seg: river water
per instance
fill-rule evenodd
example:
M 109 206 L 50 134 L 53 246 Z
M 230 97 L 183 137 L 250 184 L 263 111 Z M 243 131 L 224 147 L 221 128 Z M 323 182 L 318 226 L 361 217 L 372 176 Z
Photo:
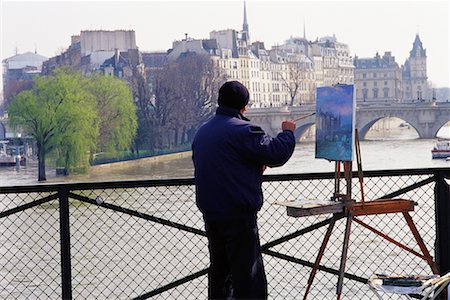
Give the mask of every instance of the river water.
M 72 206 L 74 235 L 72 239 L 75 270 L 73 274 L 76 289 L 75 298 L 91 298 L 98 294 L 98 299 L 121 298 L 110 294 L 110 287 L 118 287 L 112 291 L 126 295 L 133 295 L 132 284 L 138 284 L 137 291 L 141 292 L 140 272 L 153 280 L 152 286 L 161 284 L 148 274 L 149 270 L 163 283 L 167 283 L 167 266 L 179 266 L 168 262 L 181 260 L 188 270 L 195 270 L 207 266 L 207 249 L 205 239 L 180 234 L 169 227 L 162 227 L 150 222 L 132 221 L 127 216 L 84 205 Z M 36 279 L 33 272 L 25 272 L 17 266 L 18 262 L 33 269 L 43 265 L 41 273 L 58 278 L 57 267 L 53 258 L 59 255 L 57 246 L 51 247 L 48 241 L 58 241 L 58 233 L 53 221 L 58 209 L 50 206 L 28 211 L 19 219 L 15 217 L 7 218 L 0 228 L 4 241 L 0 253 L 14 253 L 14 260 L 7 260 L 4 254 L 0 255 L 0 263 L 11 270 L 0 282 L 0 286 L 9 287 L 0 292 L 0 298 L 11 298 L 11 291 L 17 291 L 18 298 L 26 294 L 48 296 L 59 290 L 59 286 L 42 281 Z M 364 170 L 373 170 L 450 167 L 450 161 L 431 159 L 431 151 L 437 139 L 418 139 L 414 130 L 398 129 L 394 133 L 372 132 L 369 139 L 361 142 L 362 165 Z M 189 153 L 185 158 L 153 162 L 131 163 L 99 169 L 85 175 L 55 176 L 55 169 L 48 169 L 48 182 L 104 181 L 188 177 L 193 177 L 193 166 Z M 106 199 L 117 204 L 128 202 L 142 210 L 152 211 L 156 216 L 184 224 L 196 226 L 201 223 L 198 211 L 186 209 L 186 204 L 194 198 L 192 191 L 184 194 L 175 186 L 175 191 L 144 189 L 150 195 L 143 195 L 140 189 L 136 199 L 154 199 L 142 203 L 129 196 L 134 192 L 117 190 L 112 193 L 104 191 Z M 409 267 L 401 264 L 413 260 L 405 260 L 403 252 L 387 250 L 388 260 L 378 258 L 383 244 L 365 232 L 352 231 L 352 236 L 360 237 L 351 245 L 348 269 L 350 273 L 368 269 L 386 270 L 396 265 L 410 271 Z M 276 274 L 276 278 L 270 278 L 272 298 L 298 299 L 304 291 L 309 269 L 283 264 L 267 255 L 266 265 L 271 275 Z M 292 157 L 287 164 L 279 168 L 267 169 L 266 174 L 329 172 L 334 170 L 334 163 L 314 158 L 315 148 L 314 141 L 298 143 Z M 265 204 L 260 220 L 263 243 L 289 233 L 299 226 L 307 226 L 311 220 L 299 220 L 285 216 L 285 210 Z M 37 184 L 37 162 L 31 162 L 25 167 L 0 168 L 0 186 L 25 185 Z M 313 262 L 322 238 L 320 233 L 316 236 L 307 235 L 302 241 L 308 246 L 302 247 L 296 240 L 280 246 L 281 252 Z M 318 279 L 315 284 L 317 288 L 311 292 L 314 299 L 334 299 L 335 280 Z M 195 291 L 180 288 L 180 293 L 170 291 L 171 298 L 164 294 L 159 299 L 177 298 L 194 299 L 195 294 L 205 296 L 206 280 L 203 276 L 195 283 Z M 346 284 L 344 292 L 353 295 L 350 299 L 368 299 L 366 295 L 367 289 L 350 282 Z M 169 209 L 159 203 L 157 194 L 166 192 L 175 197 Z M 131 273 L 131 278 L 140 278 L 132 282 L 122 281 L 121 276 L 108 276 L 108 274 L 120 274 L 126 269 L 137 270 L 137 274 Z M 417 209 L 417 214 L 424 217 L 421 221 L 425 224 L 435 224 L 429 215 L 421 213 L 428 207 L 422 201 Z M 36 249 L 45 259 L 38 255 L 31 255 L 30 247 L 36 247 L 38 242 L 30 243 L 30 239 L 40 239 L 46 240 L 45 247 Z M 351 262 L 362 251 L 371 255 L 365 259 L 380 265 L 364 266 L 364 259 Z M 333 251 L 328 251 L 326 261 L 337 269 L 339 261 Z M 432 233 L 426 237 L 426 243 L 431 246 L 434 241 L 433 230 L 422 224 L 421 230 Z M 116 247 L 129 247 L 135 252 L 145 256 L 132 257 Z M 339 229 L 333 236 L 330 245 L 341 243 Z M 151 262 L 158 259 L 162 260 L 154 269 L 142 262 Z M 113 257 L 114 263 L 100 264 L 94 268 L 91 261 L 111 262 Z M 21 197 L 6 198 L 7 202 L 22 201 Z M 193 260 L 191 249 L 182 245 L 191 245 L 197 259 Z M 450 128 L 446 128 L 443 136 L 450 137 Z M 268 198 L 273 201 L 273 195 L 268 193 Z M 397 218 L 390 221 L 397 225 Z M 24 240 L 17 233 L 23 232 Z M 292 186 L 284 192 L 292 190 Z M 147 242 L 153 246 L 148 248 Z
M 375 170 L 450 167 L 450 162 L 443 159 L 432 159 L 431 150 L 435 145 L 437 139 L 417 139 L 417 133 L 412 129 L 401 129 L 397 127 L 388 131 L 374 131 L 370 132 L 367 139 L 360 142 L 363 170 Z M 159 162 L 143 162 L 139 164 L 124 164 L 92 171 L 90 174 L 63 176 L 56 176 L 55 169 L 47 168 L 47 178 L 49 183 L 64 182 L 116 181 L 121 180 L 132 180 L 193 177 L 193 165 L 189 154 L 183 158 L 166 160 Z M 265 174 L 281 174 L 327 172 L 334 172 L 334 163 L 321 159 L 315 159 L 315 145 L 313 141 L 298 143 L 292 157 L 284 166 L 266 170 Z M 25 185 L 37 184 L 37 162 L 30 162 L 27 166 L 15 167 L 6 167 L 0 168 L 0 186 Z M 439 131 L 441 137 L 450 137 L 450 124 Z

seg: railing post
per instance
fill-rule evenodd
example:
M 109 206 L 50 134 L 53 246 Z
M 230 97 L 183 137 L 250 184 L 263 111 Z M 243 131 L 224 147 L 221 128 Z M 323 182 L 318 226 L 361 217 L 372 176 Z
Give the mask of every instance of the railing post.
M 436 230 L 436 245 L 435 249 L 436 255 L 436 260 L 441 275 L 450 272 L 450 206 L 450 188 L 444 178 L 450 178 L 450 174 L 442 171 L 437 171 L 436 174 L 435 197 L 435 208 Z M 439 299 L 447 299 L 447 293 L 443 292 Z
M 59 192 L 60 208 L 60 228 L 61 250 L 61 260 L 62 282 L 62 299 L 67 300 L 72 300 L 71 274 L 71 265 L 70 242 L 70 229 L 69 210 L 68 189 L 64 189 Z

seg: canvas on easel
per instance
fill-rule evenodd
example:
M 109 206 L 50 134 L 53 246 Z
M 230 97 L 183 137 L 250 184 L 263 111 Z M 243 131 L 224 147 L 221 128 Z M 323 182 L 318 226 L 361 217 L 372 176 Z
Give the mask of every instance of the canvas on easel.
M 332 161 L 352 161 L 353 157 L 355 118 L 356 102 L 354 96 L 354 85 L 338 84 L 337 85 L 317 88 L 316 107 L 316 145 L 315 158 L 323 158 Z

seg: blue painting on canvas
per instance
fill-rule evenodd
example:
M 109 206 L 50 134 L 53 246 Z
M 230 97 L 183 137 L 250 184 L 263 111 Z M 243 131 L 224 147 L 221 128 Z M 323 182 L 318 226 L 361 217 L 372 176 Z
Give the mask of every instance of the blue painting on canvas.
M 332 161 L 351 161 L 353 158 L 353 153 L 355 102 L 353 93 L 354 89 L 354 85 L 344 85 L 342 84 L 330 87 L 321 87 L 317 88 L 316 106 L 316 158 L 323 158 Z

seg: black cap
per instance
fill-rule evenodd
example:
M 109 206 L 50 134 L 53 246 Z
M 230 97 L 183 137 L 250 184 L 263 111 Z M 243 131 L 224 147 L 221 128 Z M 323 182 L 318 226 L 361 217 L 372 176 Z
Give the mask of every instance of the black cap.
M 219 90 L 218 102 L 219 106 L 224 106 L 232 108 L 241 109 L 247 105 L 249 101 L 249 93 L 247 89 L 244 85 L 237 81 L 229 81 L 223 84 Z

